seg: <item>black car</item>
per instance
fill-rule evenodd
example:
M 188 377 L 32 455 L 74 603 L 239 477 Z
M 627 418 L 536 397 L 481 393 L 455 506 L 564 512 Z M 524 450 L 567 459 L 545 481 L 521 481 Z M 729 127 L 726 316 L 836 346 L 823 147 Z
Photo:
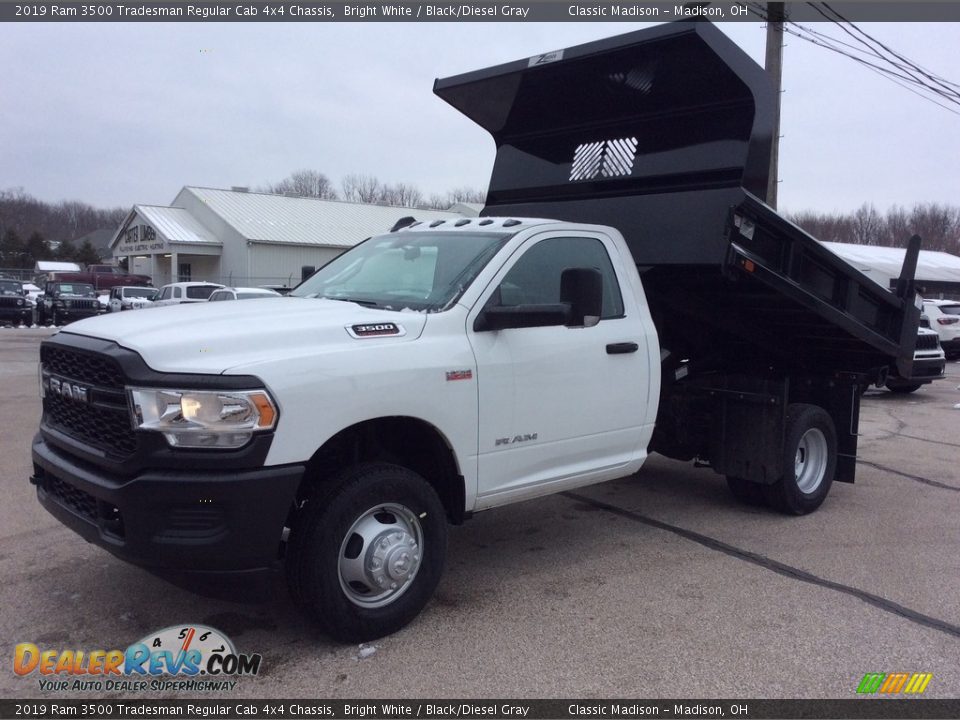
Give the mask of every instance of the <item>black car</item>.
M 32 325 L 33 305 L 30 300 L 26 297 L 27 293 L 24 289 L 21 282 L 13 279 L 1 278 L 0 283 L 0 322 L 5 323 L 10 322 L 14 327 L 23 324 L 28 326 Z
M 46 282 L 44 293 L 38 304 L 38 324 L 44 325 L 49 323 L 58 326 L 80 319 L 97 316 L 100 312 L 101 305 L 98 299 L 93 285 L 89 283 L 65 282 L 54 282 Z

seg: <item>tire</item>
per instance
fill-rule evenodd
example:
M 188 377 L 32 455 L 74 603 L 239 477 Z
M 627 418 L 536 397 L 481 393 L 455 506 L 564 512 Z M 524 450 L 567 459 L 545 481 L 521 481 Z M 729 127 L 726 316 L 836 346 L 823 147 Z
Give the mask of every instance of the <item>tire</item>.
M 335 639 L 345 642 L 367 642 L 395 632 L 413 620 L 430 600 L 443 571 L 447 541 L 446 512 L 434 489 L 419 475 L 397 465 L 379 462 L 358 464 L 340 473 L 331 483 L 332 489 L 308 498 L 292 528 L 286 559 L 287 582 L 294 602 Z
M 747 505 L 754 506 L 762 506 L 766 505 L 766 499 L 762 485 L 736 476 L 727 476 L 727 483 L 731 492 L 737 500 Z
M 776 483 L 764 487 L 765 496 L 770 506 L 786 514 L 803 515 L 814 511 L 823 503 L 831 487 L 836 469 L 837 447 L 837 437 L 833 421 L 822 408 L 809 404 L 793 404 L 788 407 L 786 415 L 783 466 L 783 473 Z
M 912 383 L 910 384 L 887 384 L 887 387 L 891 392 L 901 394 L 906 394 L 914 392 L 922 386 L 922 383 Z

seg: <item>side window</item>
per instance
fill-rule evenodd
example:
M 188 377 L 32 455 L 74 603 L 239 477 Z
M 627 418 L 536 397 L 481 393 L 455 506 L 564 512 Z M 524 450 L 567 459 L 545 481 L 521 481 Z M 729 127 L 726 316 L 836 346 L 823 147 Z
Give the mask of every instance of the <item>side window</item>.
M 176 287 L 175 289 L 174 287 L 174 299 L 178 299 L 182 297 L 182 290 L 180 287 Z
M 172 294 L 172 288 L 168 287 L 163 287 L 160 297 L 161 300 L 170 299 Z
M 601 319 L 609 319 L 623 316 L 624 310 L 623 303 L 615 272 L 603 243 L 595 238 L 553 238 L 541 241 L 525 252 L 504 278 L 499 288 L 500 305 L 507 306 L 526 304 L 552 304 L 560 302 L 561 274 L 567 268 L 593 268 L 599 270 L 603 279 L 603 301 Z

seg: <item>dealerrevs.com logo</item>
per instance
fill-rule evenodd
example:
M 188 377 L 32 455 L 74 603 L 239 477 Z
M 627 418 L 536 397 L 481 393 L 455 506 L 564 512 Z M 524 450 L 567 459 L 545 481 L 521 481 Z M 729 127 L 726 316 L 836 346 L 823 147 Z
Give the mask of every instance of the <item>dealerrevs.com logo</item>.
M 20 676 L 37 675 L 40 691 L 166 691 L 175 690 L 194 691 L 233 690 L 238 683 L 237 676 L 254 676 L 258 674 L 262 658 L 261 654 L 240 654 L 226 635 L 212 627 L 188 624 L 169 627 L 147 636 L 123 650 L 45 649 L 28 642 L 16 644 L 14 655 L 13 671 Z

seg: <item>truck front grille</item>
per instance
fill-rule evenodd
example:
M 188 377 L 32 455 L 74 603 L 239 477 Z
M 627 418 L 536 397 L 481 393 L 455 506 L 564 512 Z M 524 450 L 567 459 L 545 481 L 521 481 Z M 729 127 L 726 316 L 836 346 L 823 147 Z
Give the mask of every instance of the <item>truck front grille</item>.
M 41 346 L 41 359 L 44 372 L 51 373 L 60 379 L 88 388 L 86 401 L 51 392 L 46 393 L 43 403 L 45 419 L 49 426 L 85 444 L 100 450 L 117 459 L 126 459 L 137 450 L 137 436 L 132 427 L 125 395 L 123 374 L 118 364 L 108 357 L 59 348 Z
M 915 347 L 918 350 L 934 350 L 938 348 L 939 344 L 939 337 L 935 334 L 928 335 L 924 334 L 922 335 L 918 335 Z
M 112 359 L 102 356 L 76 352 L 53 347 L 41 347 L 41 360 L 45 368 L 56 375 L 72 379 L 81 383 L 99 386 L 105 389 L 122 390 L 124 385 L 123 374 L 119 366 Z

